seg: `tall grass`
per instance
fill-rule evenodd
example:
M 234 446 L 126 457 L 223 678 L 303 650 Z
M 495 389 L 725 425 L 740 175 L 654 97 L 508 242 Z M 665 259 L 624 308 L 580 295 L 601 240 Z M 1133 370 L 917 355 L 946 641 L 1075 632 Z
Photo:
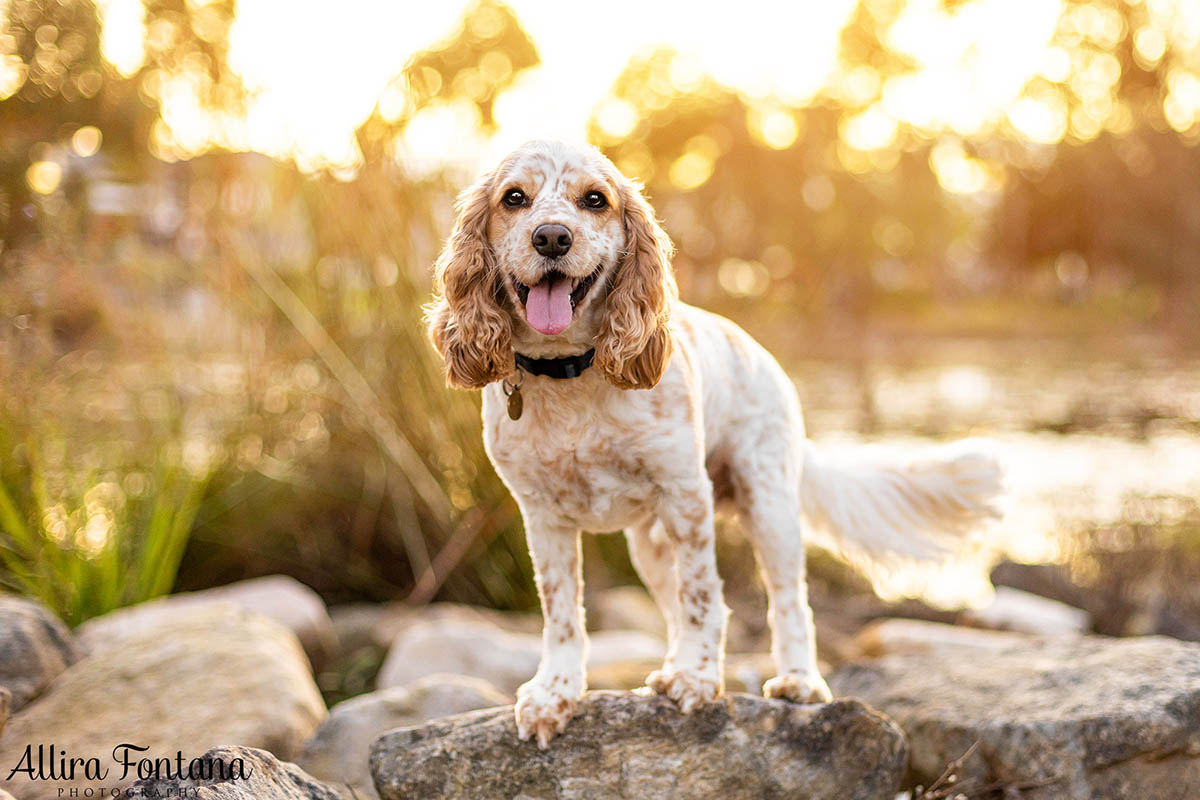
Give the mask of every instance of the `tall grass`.
M 46 475 L 36 463 L 15 461 L 6 465 L 0 485 L 0 580 L 17 592 L 36 597 L 73 625 L 120 607 L 165 595 L 172 588 L 206 483 L 205 477 L 192 475 L 178 467 L 165 467 L 147 481 L 132 498 L 119 482 L 95 481 L 80 495 L 52 498 L 47 489 Z
M 189 224 L 172 238 L 155 240 L 139 230 L 56 236 L 52 244 L 4 253 L 0 268 L 0 312 L 13 322 L 0 335 L 0 484 L 0 583 L 43 598 L 73 621 L 174 589 L 193 589 L 275 571 L 295 575 L 332 599 L 455 599 L 507 607 L 528 607 L 535 598 L 517 510 L 482 452 L 477 395 L 446 390 L 440 361 L 426 340 L 420 306 L 429 299 L 429 268 L 449 220 L 453 192 L 440 178 L 414 182 L 392 169 L 369 171 L 352 184 L 301 175 L 261 158 L 220 155 L 198 159 L 167 174 L 188 199 Z
M 529 606 L 535 599 L 523 537 L 514 505 L 492 469 L 482 448 L 477 394 L 446 390 L 441 362 L 427 341 L 420 308 L 430 297 L 430 268 L 450 220 L 453 191 L 441 176 L 418 181 L 389 166 L 374 166 L 352 183 L 300 178 L 282 169 L 273 169 L 272 199 L 260 217 L 247 219 L 223 206 L 209 219 L 227 274 L 215 288 L 240 331 L 266 338 L 267 346 L 240 356 L 268 379 L 249 394 L 287 393 L 279 407 L 302 409 L 320 418 L 324 439 L 300 455 L 276 456 L 283 441 L 265 409 L 263 458 L 237 476 L 226 471 L 223 496 L 242 498 L 205 516 L 196 534 L 196 562 L 233 576 L 238 570 L 236 550 L 250 548 L 259 567 L 289 570 L 333 597 L 402 598 L 417 604 L 441 597 L 512 607 Z M 278 245 L 281 207 L 304 217 L 308 245 L 291 254 Z M 230 534 L 242 535 L 253 527 L 255 538 L 230 544 Z M 304 387 L 295 385 L 298 368 L 313 377 Z

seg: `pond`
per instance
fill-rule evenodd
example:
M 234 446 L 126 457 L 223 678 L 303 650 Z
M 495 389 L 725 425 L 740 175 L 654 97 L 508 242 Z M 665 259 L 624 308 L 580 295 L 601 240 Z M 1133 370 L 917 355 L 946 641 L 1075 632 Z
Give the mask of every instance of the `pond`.
M 1129 522 L 1162 525 L 1178 522 L 1200 498 L 1200 364 L 1161 357 L 1135 360 L 1075 360 L 1029 346 L 1037 360 L 988 347 L 986 365 L 980 359 L 944 358 L 939 362 L 855 364 L 800 361 L 791 368 L 806 408 L 806 420 L 813 439 L 834 458 L 851 458 L 865 449 L 870 457 L 908 459 L 925 449 L 962 437 L 979 437 L 1003 461 L 1009 493 L 1004 519 L 986 531 L 961 556 L 944 565 L 871 570 L 878 591 L 887 599 L 913 594 L 944 608 L 986 602 L 991 593 L 987 570 L 1002 557 L 1034 563 L 1065 560 L 1069 535 L 1083 527 L 1119 526 Z M 829 398 L 855 398 L 854 404 L 832 404 Z

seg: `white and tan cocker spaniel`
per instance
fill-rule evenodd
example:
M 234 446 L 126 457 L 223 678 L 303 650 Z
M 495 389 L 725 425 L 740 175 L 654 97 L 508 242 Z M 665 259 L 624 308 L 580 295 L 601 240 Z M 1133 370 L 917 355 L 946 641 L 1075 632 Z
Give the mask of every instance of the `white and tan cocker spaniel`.
M 487 452 L 522 511 L 544 615 L 543 656 L 536 675 L 519 689 L 515 720 L 522 739 L 535 736 L 543 748 L 569 722 L 586 687 L 587 640 L 582 603 L 580 532 L 625 531 L 633 564 L 667 620 L 669 642 L 665 663 L 645 680 L 649 687 L 672 698 L 684 712 L 722 695 L 726 611 L 715 559 L 714 507 L 730 503 L 753 542 L 769 597 L 769 619 L 777 676 L 765 683 L 764 694 L 803 703 L 829 701 L 830 691 L 819 673 L 804 574 L 805 523 L 824 529 L 844 545 L 876 558 L 936 556 L 954 538 L 996 513 L 991 503 L 1000 491 L 1000 469 L 991 457 L 964 451 L 895 467 L 837 467 L 822 462 L 806 438 L 796 390 L 775 359 L 732 322 L 679 302 L 670 264 L 673 247 L 638 188 L 595 148 L 534 141 L 517 149 L 462 194 L 452 235 L 436 265 L 437 296 L 429 309 L 430 332 L 452 387 L 483 390 L 483 433 Z

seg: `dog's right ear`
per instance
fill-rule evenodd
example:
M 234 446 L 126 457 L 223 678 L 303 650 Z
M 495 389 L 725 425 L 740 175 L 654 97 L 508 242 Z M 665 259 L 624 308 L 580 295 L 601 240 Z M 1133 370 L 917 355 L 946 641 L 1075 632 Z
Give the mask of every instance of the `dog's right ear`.
M 487 174 L 462 193 L 457 202 L 458 215 L 453 231 L 436 263 L 435 270 L 435 299 L 427 308 L 426 318 L 431 341 L 445 360 L 447 381 L 451 387 L 467 389 L 480 388 L 507 375 L 513 368 L 512 334 L 510 318 L 499 305 L 499 275 L 487 236 L 491 207 L 492 174 Z

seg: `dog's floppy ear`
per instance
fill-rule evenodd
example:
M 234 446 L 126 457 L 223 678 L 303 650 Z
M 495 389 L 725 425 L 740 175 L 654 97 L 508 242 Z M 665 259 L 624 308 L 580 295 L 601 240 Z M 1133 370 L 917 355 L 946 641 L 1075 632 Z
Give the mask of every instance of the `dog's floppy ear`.
M 596 343 L 595 363 L 615 386 L 626 389 L 654 387 L 665 372 L 671 353 L 671 336 L 668 328 L 670 305 L 678 293 L 670 267 L 673 245 L 636 184 L 622 176 L 618 181 L 626 238 L 626 245 L 622 261 L 618 264 L 607 299 L 607 309 Z
M 507 375 L 513 367 L 510 320 L 499 304 L 499 274 L 487 237 L 492 179 L 490 173 L 464 191 L 457 201 L 458 216 L 453 231 L 436 263 L 435 270 L 435 299 L 427 310 L 428 329 L 432 342 L 445 361 L 447 382 L 451 387 L 467 389 L 480 388 Z

